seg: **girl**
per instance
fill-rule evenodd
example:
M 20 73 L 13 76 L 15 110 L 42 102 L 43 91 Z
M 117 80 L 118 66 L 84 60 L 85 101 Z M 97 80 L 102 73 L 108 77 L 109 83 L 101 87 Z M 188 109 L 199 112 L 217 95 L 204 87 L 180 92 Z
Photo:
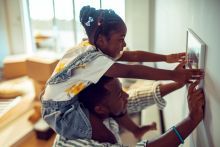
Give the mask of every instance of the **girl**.
M 44 92 L 42 96 L 42 115 L 46 122 L 59 134 L 64 137 L 69 139 L 76 138 L 83 138 L 94 139 L 102 142 L 102 138 L 97 137 L 96 134 L 92 134 L 92 127 L 89 120 L 89 112 L 78 102 L 77 94 L 92 83 L 97 83 L 103 75 L 110 77 L 131 78 L 157 80 L 172 80 L 181 83 L 185 83 L 189 80 L 203 74 L 200 70 L 185 69 L 179 70 L 169 70 L 157 69 L 141 65 L 131 65 L 119 63 L 117 61 L 141 62 L 156 61 L 164 61 L 170 63 L 177 62 L 181 60 L 185 54 L 160 55 L 141 51 L 122 51 L 126 44 L 124 40 L 127 30 L 125 23 L 113 10 L 97 10 L 89 6 L 86 6 L 81 9 L 80 16 L 80 20 L 85 30 L 88 37 L 88 41 L 84 41 L 75 47 L 67 51 L 63 57 L 59 62 L 54 72 L 48 81 Z M 165 101 L 160 97 L 159 86 L 155 86 L 155 100 L 162 109 L 165 105 Z M 123 117 L 121 114 L 121 118 L 117 118 L 120 125 L 121 123 L 125 128 L 129 129 L 130 125 L 126 126 L 125 120 L 131 122 L 125 112 Z M 139 130 L 137 134 L 139 134 L 144 130 Z

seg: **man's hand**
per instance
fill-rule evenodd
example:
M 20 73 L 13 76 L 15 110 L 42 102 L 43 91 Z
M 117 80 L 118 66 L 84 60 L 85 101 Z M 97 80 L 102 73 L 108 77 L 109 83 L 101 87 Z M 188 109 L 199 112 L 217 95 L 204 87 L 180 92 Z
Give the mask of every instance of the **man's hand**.
M 198 123 L 196 122 L 200 122 L 203 119 L 204 115 L 205 98 L 204 93 L 202 89 L 196 89 L 196 87 L 199 83 L 199 81 L 197 81 L 195 82 L 189 86 L 188 93 L 188 102 L 189 112 L 189 116 L 193 122 Z

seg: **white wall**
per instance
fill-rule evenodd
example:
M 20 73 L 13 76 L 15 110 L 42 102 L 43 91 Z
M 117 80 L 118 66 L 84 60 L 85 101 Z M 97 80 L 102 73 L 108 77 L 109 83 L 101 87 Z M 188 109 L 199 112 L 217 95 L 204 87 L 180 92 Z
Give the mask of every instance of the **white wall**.
M 149 5 L 150 0 L 137 0 L 139 1 L 133 0 L 125 0 L 125 20 L 127 27 L 127 32 L 126 39 L 127 47 L 131 50 L 137 50 L 150 51 L 149 44 L 149 31 L 150 33 L 149 26 L 149 12 L 150 8 Z M 150 123 L 155 122 L 157 123 L 157 128 L 159 128 L 155 131 L 152 131 L 148 133 L 146 133 L 143 137 L 143 139 L 149 139 L 154 138 L 160 135 L 161 131 L 159 114 L 158 109 L 156 105 L 149 107 L 141 112 L 141 122 L 140 120 L 141 125 L 152 124 Z M 144 63 L 144 64 L 149 66 L 153 66 L 153 64 L 151 63 Z M 149 83 L 145 83 L 139 84 L 142 86 L 145 84 L 152 84 L 150 81 Z
M 5 0 L 6 6 L 6 8 L 5 6 L 8 22 L 8 32 L 10 47 L 10 52 L 11 54 L 15 54 L 24 53 L 25 49 L 26 50 L 25 46 L 24 37 L 24 32 L 22 21 L 21 8 L 21 0 Z
M 5 30 L 5 35 L 4 35 L 7 39 L 8 40 L 7 43 L 8 49 L 7 49 L 9 54 L 15 54 L 30 53 L 32 52 L 33 44 L 32 40 L 31 39 L 31 33 L 30 24 L 28 19 L 29 19 L 27 15 L 28 15 L 27 1 L 25 0 L 1 0 L 1 4 L 5 4 L 0 6 L 4 8 L 0 10 L 3 12 L 4 16 L 4 18 L 2 18 L 2 22 L 0 22 L 1 25 L 7 25 Z
M 5 6 L 5 2 L 4 0 L 0 0 L 0 68 L 2 65 L 3 67 L 2 62 L 4 58 L 8 53 L 9 48 L 8 43 L 7 28 L 7 22 L 5 21 L 6 19 Z
M 135 49 L 148 51 L 149 49 L 149 0 L 140 0 L 136 1 L 132 0 L 125 0 L 125 21 L 127 26 L 128 32 L 127 30 L 126 40 L 128 48 L 135 50 Z
M 173 53 L 178 52 L 185 51 L 186 39 L 186 32 L 187 28 L 191 28 L 207 45 L 207 47 L 205 77 L 206 108 L 205 118 L 204 122 L 205 128 L 200 127 L 194 132 L 192 141 L 190 146 L 203 147 L 215 147 L 219 146 L 220 142 L 220 127 L 219 129 L 220 120 L 219 116 L 220 110 L 220 66 L 218 63 L 220 52 L 219 45 L 220 47 L 220 28 L 219 30 L 220 22 L 220 1 L 214 0 L 150 0 L 150 37 L 150 48 L 154 49 L 155 52 L 164 53 Z M 168 128 L 181 120 L 186 114 L 186 109 L 187 107 L 185 97 L 186 91 L 184 88 L 168 96 L 168 107 L 164 110 L 165 116 L 166 127 Z M 160 63 L 157 67 L 164 68 L 173 68 L 173 65 L 169 65 Z M 175 115 L 173 114 L 175 109 Z

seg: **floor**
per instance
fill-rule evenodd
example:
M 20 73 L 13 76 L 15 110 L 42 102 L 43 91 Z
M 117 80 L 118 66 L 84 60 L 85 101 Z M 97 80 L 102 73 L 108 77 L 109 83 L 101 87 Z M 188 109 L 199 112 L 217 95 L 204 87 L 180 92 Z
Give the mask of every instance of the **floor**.
M 37 139 L 36 135 L 34 131 L 33 131 L 24 138 L 12 146 L 13 147 L 52 147 L 55 136 L 55 133 L 49 140 L 45 140 Z

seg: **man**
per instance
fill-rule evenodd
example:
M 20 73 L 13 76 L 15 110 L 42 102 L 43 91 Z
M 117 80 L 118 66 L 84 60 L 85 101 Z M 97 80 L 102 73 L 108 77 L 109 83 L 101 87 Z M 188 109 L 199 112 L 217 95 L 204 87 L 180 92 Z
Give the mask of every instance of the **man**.
M 82 139 L 68 140 L 61 136 L 57 136 L 54 146 L 101 146 L 115 146 L 124 146 L 120 141 L 120 137 L 118 133 L 118 126 L 115 120 L 112 119 L 112 117 L 120 117 L 127 113 L 127 112 L 131 113 L 139 111 L 143 109 L 147 106 L 154 104 L 156 102 L 150 101 L 154 98 L 150 97 L 141 97 L 141 95 L 134 97 L 128 98 L 128 94 L 123 91 L 120 83 L 118 79 L 112 78 L 103 77 L 98 83 L 90 86 L 82 92 L 79 96 L 79 100 L 89 111 L 90 122 L 94 126 L 93 132 L 103 132 L 103 135 L 108 135 L 111 141 L 112 138 L 116 140 L 116 144 L 111 144 L 107 141 L 104 143 L 100 143 L 94 140 Z M 138 146 L 157 147 L 164 146 L 175 147 L 184 142 L 184 140 L 193 130 L 203 118 L 204 106 L 204 95 L 202 90 L 196 90 L 195 86 L 199 83 L 197 82 L 190 85 L 188 92 L 188 97 L 189 115 L 177 125 L 158 138 L 154 140 L 150 141 L 143 141 L 138 144 Z M 165 94 L 169 91 L 168 89 L 165 93 L 162 89 L 161 93 Z M 149 92 L 152 97 L 155 93 Z

